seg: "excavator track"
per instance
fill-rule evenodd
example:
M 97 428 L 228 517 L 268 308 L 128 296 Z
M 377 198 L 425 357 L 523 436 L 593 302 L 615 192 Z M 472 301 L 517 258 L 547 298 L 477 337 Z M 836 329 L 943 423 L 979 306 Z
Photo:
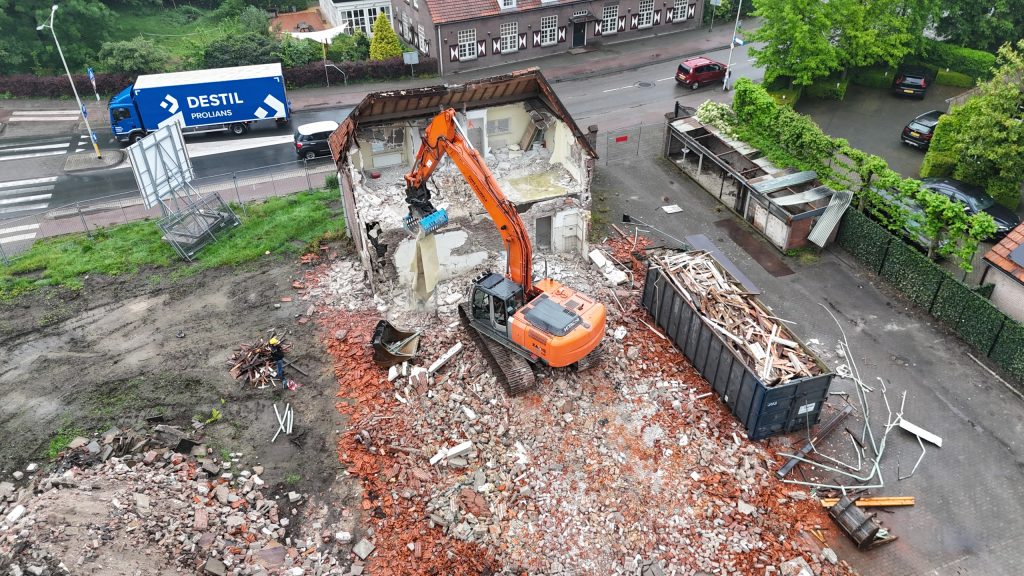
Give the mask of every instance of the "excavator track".
M 604 346 L 600 345 L 586 356 L 574 364 L 575 371 L 583 371 L 592 367 L 601 361 L 604 357 Z
M 485 356 L 499 378 L 510 396 L 516 396 L 535 389 L 536 385 L 535 375 L 530 364 L 526 359 L 484 336 L 472 326 L 467 305 L 463 303 L 458 306 L 461 323 L 469 332 L 476 343 L 477 347 L 483 351 Z

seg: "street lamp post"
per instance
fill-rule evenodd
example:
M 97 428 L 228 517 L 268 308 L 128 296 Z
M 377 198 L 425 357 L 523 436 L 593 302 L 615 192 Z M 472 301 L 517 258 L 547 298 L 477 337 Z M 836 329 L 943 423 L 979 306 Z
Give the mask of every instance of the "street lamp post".
M 732 74 L 731 66 L 734 47 L 736 46 L 739 19 L 742 8 L 743 0 L 739 0 L 733 35 L 731 41 L 726 73 L 723 82 L 723 91 L 728 91 L 728 83 Z
M 58 40 L 53 25 L 54 16 L 59 6 L 55 4 L 52 6 L 49 24 L 42 24 L 37 27 L 37 31 L 41 31 L 45 28 L 49 28 L 52 34 L 61 59 L 70 82 L 72 90 L 86 126 L 91 141 L 98 159 L 102 159 L 102 155 L 95 137 L 88 120 L 86 111 L 80 99 Z

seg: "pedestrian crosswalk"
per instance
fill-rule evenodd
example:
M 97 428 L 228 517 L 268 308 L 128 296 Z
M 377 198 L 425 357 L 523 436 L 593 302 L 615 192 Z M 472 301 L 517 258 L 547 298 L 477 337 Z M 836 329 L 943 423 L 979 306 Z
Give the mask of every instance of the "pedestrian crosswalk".
M 29 212 L 45 210 L 49 205 L 58 177 L 54 176 L 0 182 L 0 218 L 14 218 Z
M 89 136 L 77 135 L 60 135 L 36 138 L 14 142 L 6 142 L 0 141 L 0 162 L 16 160 L 21 160 L 68 154 L 88 149 L 89 145 Z
M 61 110 L 20 110 L 12 112 L 7 122 L 62 122 L 77 121 L 80 117 L 80 112 L 75 109 L 65 109 Z

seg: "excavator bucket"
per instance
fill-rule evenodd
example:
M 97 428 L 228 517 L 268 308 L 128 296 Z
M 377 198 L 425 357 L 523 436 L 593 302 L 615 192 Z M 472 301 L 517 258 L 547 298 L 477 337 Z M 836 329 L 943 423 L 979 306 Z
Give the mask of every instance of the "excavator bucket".
M 408 332 L 400 330 L 385 320 L 380 320 L 375 328 L 372 339 L 372 346 L 374 351 L 373 360 L 379 366 L 387 368 L 415 358 L 418 349 L 420 331 Z

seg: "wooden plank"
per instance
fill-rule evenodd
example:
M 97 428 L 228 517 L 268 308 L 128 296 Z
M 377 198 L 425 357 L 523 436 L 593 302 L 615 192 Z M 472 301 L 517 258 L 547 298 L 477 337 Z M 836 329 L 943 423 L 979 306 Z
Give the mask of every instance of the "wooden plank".
M 860 507 L 886 507 L 909 506 L 914 506 L 916 502 L 916 497 L 912 496 L 895 496 L 893 497 L 866 497 L 855 500 L 856 505 Z M 839 502 L 839 498 L 821 498 L 820 502 L 823 507 L 830 508 Z

